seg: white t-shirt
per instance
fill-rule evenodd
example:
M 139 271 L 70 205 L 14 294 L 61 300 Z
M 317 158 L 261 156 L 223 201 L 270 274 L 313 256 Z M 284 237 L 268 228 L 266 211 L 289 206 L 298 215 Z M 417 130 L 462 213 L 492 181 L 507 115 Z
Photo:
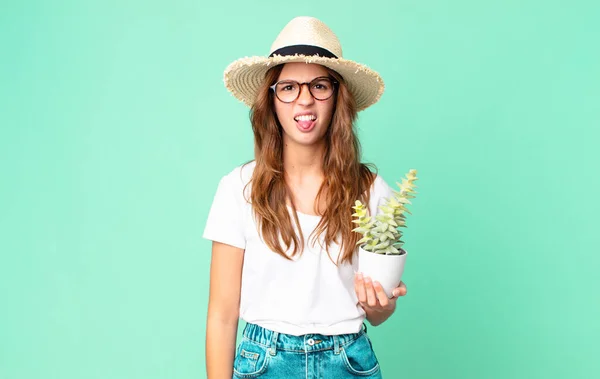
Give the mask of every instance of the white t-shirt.
M 245 250 L 242 277 L 240 307 L 240 319 L 282 333 L 297 335 L 312 333 L 331 335 L 359 332 L 366 313 L 358 302 L 354 287 L 354 273 L 357 267 L 357 258 L 353 258 L 353 264 L 341 263 L 336 266 L 331 260 L 336 262 L 340 251 L 338 243 L 329 245 L 330 259 L 326 251 L 308 237 L 317 225 L 321 217 L 297 212 L 305 241 L 305 248 L 301 255 L 296 255 L 291 262 L 272 251 L 260 238 L 251 205 L 244 198 L 243 189 L 250 179 L 256 163 L 253 161 L 244 167 L 238 166 L 220 180 L 208 217 L 202 238 L 228 244 Z M 383 198 L 391 196 L 392 190 L 378 174 L 371 189 L 369 209 L 371 215 L 382 213 L 377 207 L 383 203 Z M 246 199 L 250 199 L 251 183 L 246 189 Z M 289 256 L 293 249 L 293 245 L 288 251 Z M 293 210 L 288 206 L 291 216 Z

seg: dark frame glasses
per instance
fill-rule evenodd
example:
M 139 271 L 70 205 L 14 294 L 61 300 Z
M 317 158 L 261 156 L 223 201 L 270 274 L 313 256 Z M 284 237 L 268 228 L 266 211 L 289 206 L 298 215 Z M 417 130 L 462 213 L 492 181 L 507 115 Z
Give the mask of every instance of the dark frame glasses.
M 294 80 L 285 79 L 277 82 L 269 87 L 274 93 L 279 100 L 285 103 L 291 103 L 298 99 L 301 92 L 301 88 L 304 84 L 308 85 L 309 92 L 315 100 L 323 101 L 329 99 L 335 92 L 338 82 L 333 78 L 326 76 L 322 76 L 313 79 L 309 82 L 305 82 L 301 83 Z M 280 96 L 285 89 L 289 86 L 296 85 L 296 94 L 291 93 L 287 96 Z M 323 82 L 329 82 L 330 88 L 321 93 L 319 88 L 316 88 L 317 85 L 323 85 Z

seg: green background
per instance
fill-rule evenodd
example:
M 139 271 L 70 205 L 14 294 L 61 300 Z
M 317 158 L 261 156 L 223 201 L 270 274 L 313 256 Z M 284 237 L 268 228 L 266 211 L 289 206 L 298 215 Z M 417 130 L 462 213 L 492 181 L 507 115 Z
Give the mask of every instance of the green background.
M 418 169 L 418 186 L 404 238 L 409 256 L 404 277 L 408 290 L 390 321 L 369 329 L 385 378 L 599 378 L 600 300 L 600 250 L 592 232 L 599 227 L 600 55 L 598 47 L 600 7 L 596 1 L 308 1 L 300 2 L 250 1 L 74 1 L 3 1 L 0 19 L 0 379 L 193 378 L 205 377 L 204 348 L 211 243 L 200 237 L 219 178 L 253 156 L 253 143 L 247 108 L 226 92 L 221 76 L 228 63 L 242 56 L 266 55 L 275 36 L 295 15 L 314 15 L 328 24 L 341 39 L 345 58 L 357 60 L 382 73 L 387 89 L 380 102 L 360 114 L 358 126 L 366 161 L 375 163 L 391 185 L 412 168 Z

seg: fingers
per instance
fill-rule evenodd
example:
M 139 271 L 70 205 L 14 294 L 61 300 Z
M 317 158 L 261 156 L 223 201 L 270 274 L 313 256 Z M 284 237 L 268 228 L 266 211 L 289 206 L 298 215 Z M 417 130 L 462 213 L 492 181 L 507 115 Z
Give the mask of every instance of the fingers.
M 361 273 L 357 273 L 355 277 L 355 289 L 359 302 L 364 306 L 372 307 L 376 307 L 378 303 L 372 281 L 370 277 L 364 277 Z
M 406 285 L 402 282 L 393 290 L 391 299 L 388 296 L 380 283 L 376 281 L 372 281 L 371 277 L 365 276 L 361 273 L 356 273 L 354 283 L 355 290 L 358 300 L 363 307 L 367 306 L 374 309 L 382 310 L 382 308 L 387 308 L 393 305 L 398 297 L 406 295 L 407 291 Z
M 355 291 L 357 295 L 358 299 L 361 304 L 365 304 L 367 301 L 366 289 L 365 289 L 363 276 L 362 273 L 358 273 L 355 277 Z
M 406 285 L 402 282 L 400 282 L 399 286 L 393 289 L 392 294 L 392 298 L 395 298 L 406 295 L 407 291 Z
M 377 305 L 377 299 L 374 288 L 373 289 L 373 284 L 370 277 L 365 277 L 364 280 L 364 286 L 366 290 L 367 300 L 367 304 L 371 307 L 376 307 Z
M 374 284 L 374 289 L 377 297 L 381 306 L 385 308 L 389 305 L 390 301 L 388 297 L 383 288 L 379 282 L 375 281 Z
M 395 289 L 394 290 L 394 294 L 396 297 L 403 296 L 407 294 L 407 288 L 404 282 L 400 282 L 399 286 Z

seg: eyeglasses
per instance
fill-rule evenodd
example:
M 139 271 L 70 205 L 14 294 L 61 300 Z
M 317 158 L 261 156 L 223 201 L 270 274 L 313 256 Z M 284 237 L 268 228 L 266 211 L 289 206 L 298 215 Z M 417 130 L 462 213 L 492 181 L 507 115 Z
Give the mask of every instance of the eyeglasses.
M 318 77 L 309 82 L 300 83 L 293 80 L 282 80 L 269 87 L 273 90 L 277 98 L 284 103 L 290 103 L 296 100 L 299 96 L 301 87 L 305 84 L 307 84 L 310 93 L 314 99 L 323 101 L 329 99 L 334 94 L 336 85 L 339 83 L 332 78 L 323 76 L 324 77 Z

